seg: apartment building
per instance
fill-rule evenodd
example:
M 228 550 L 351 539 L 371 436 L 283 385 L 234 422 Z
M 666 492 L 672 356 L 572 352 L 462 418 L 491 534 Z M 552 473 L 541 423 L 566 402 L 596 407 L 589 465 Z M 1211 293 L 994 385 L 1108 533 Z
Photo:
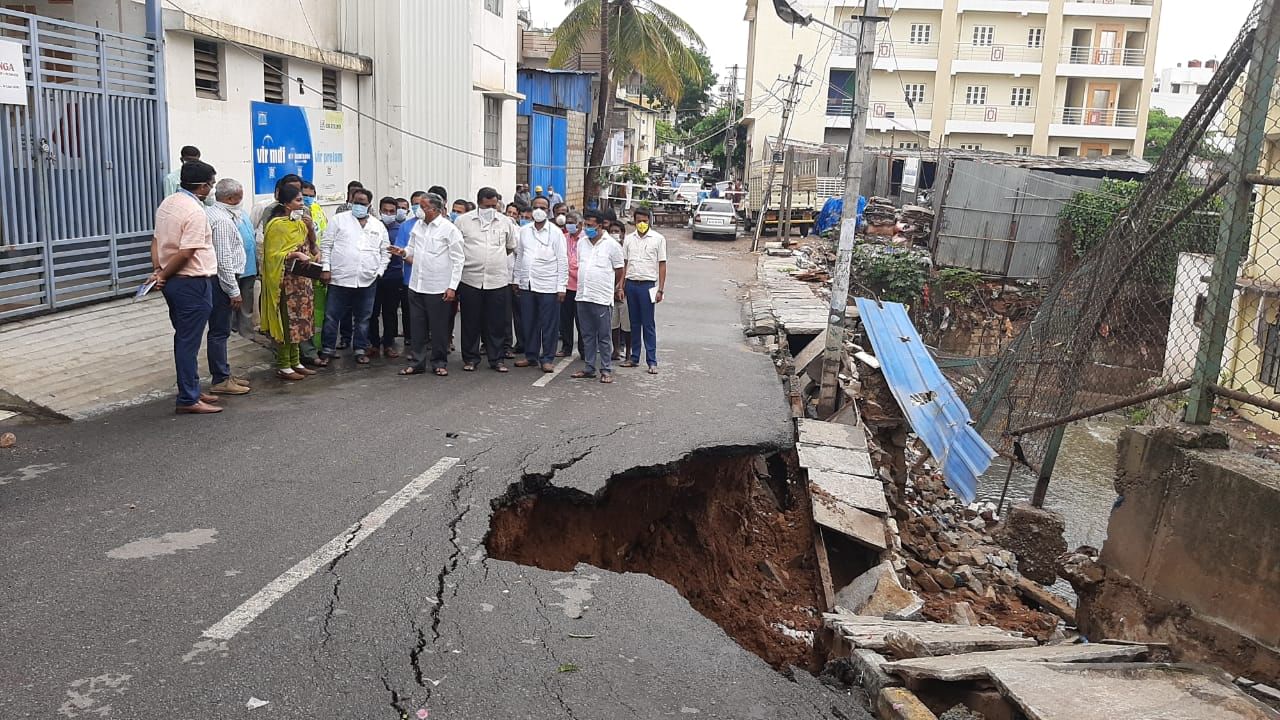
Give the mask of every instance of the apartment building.
M 1203 62 L 1193 59 L 1184 64 L 1179 62 L 1175 67 L 1162 70 L 1156 77 L 1151 98 L 1151 107 L 1163 110 L 1172 117 L 1182 118 L 1187 114 L 1198 99 L 1216 71 L 1218 64 L 1216 58 Z
M 1154 76 L 1153 61 L 1162 0 L 901 0 L 881 3 L 881 13 L 890 19 L 878 24 L 873 66 L 867 146 L 905 148 L 943 147 L 1035 155 L 1092 157 L 1141 154 Z M 795 29 L 779 21 L 769 1 L 748 0 L 746 18 L 750 24 L 746 111 L 752 160 L 765 159 L 767 138 L 777 136 L 783 99 L 798 55 L 802 55 L 802 91 L 789 136 L 794 140 L 842 145 L 848 142 L 857 41 L 812 26 Z M 838 2 L 799 2 L 807 11 L 856 36 L 862 0 Z

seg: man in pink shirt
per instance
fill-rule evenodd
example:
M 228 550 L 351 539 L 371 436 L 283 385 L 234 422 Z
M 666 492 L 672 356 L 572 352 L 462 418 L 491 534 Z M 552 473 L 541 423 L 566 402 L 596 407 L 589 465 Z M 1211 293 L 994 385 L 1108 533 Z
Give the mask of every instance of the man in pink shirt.
M 558 357 L 571 357 L 575 343 L 575 328 L 577 320 L 576 303 L 576 296 L 578 276 L 578 266 L 577 245 L 582 236 L 582 218 L 580 213 L 576 210 L 567 212 L 565 230 L 568 255 L 569 273 L 565 300 L 561 305 L 560 328 L 560 350 L 557 354 Z M 583 356 L 582 338 L 579 334 L 577 344 L 579 356 Z
M 213 289 L 216 282 L 217 264 L 210 225 L 205 210 L 205 201 L 213 191 L 217 175 L 213 167 L 198 160 L 183 165 L 180 172 L 180 191 L 166 197 L 157 210 L 151 253 L 154 271 L 149 280 L 163 291 L 174 332 L 174 357 L 177 374 L 178 391 L 176 412 L 180 414 L 210 414 L 220 412 L 216 397 L 201 393 L 197 355 L 213 309 Z

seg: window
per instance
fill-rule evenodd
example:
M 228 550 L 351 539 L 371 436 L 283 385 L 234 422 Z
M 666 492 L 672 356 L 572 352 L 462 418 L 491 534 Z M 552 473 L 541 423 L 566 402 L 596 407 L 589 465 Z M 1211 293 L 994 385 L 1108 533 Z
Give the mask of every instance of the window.
M 1265 323 L 1261 337 L 1263 353 L 1259 381 L 1273 389 L 1280 390 L 1280 317 L 1275 322 Z
M 486 167 L 496 167 L 501 165 L 501 135 L 502 99 L 486 96 L 484 103 L 484 161 Z
M 963 151 L 979 151 L 982 149 L 980 144 L 963 144 L 963 143 L 959 145 L 959 149 Z
M 965 101 L 965 105 L 986 105 L 988 86 L 968 86 L 966 90 Z
M 1030 150 L 1029 146 L 1014 146 L 1014 154 L 1018 156 L 1027 156 L 1030 154 Z
M 917 104 L 925 102 L 926 92 L 926 85 L 923 83 L 908 83 L 903 85 L 905 100 L 913 107 Z
M 1059 146 L 1057 155 L 1060 157 L 1076 157 L 1078 154 L 1078 148 L 1074 146 Z
M 270 55 L 263 55 L 264 69 L 264 101 L 271 103 L 282 104 L 286 102 L 287 74 L 285 61 L 282 57 Z
M 920 142 L 899 142 L 897 146 L 898 149 L 911 150 L 916 150 L 920 149 Z
M 929 24 L 911 24 L 909 34 L 909 44 L 916 45 L 925 45 L 931 43 L 931 34 L 932 26 Z
M 486 10 L 500 17 L 503 15 L 502 0 L 484 0 L 484 6 Z
M 322 72 L 322 105 L 325 110 L 339 110 L 340 106 L 339 71 L 329 68 L 324 68 Z
M 1110 154 L 1113 156 L 1122 157 L 1126 157 L 1129 155 L 1129 151 L 1124 148 L 1111 149 Z
M 1028 87 L 1013 87 L 1011 91 L 1010 105 L 1017 107 L 1032 107 L 1032 88 Z
M 221 65 L 220 61 L 221 49 L 218 43 L 208 41 L 200 39 L 194 39 L 194 78 L 196 97 L 218 100 L 223 100 L 221 78 Z
M 1173 94 L 1180 94 L 1180 84 L 1174 83 L 1171 85 Z
M 1039 48 L 1043 47 L 1044 32 L 1044 28 L 1030 28 L 1028 31 L 1027 46 L 1033 48 Z
M 977 26 L 973 27 L 972 46 L 992 46 L 994 43 L 994 26 Z
M 842 22 L 842 29 L 843 33 L 840 39 L 839 54 L 842 56 L 853 56 L 857 54 L 858 37 L 860 36 L 860 24 L 858 20 L 847 20 Z

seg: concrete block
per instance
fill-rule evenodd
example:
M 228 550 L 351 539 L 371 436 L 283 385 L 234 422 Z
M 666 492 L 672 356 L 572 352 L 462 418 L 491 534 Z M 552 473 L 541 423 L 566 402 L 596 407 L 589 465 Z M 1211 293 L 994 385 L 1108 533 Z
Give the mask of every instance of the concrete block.
M 918 611 L 922 606 L 920 599 L 912 592 L 903 588 L 891 563 L 882 562 L 856 578 L 848 585 L 838 591 L 836 595 L 836 604 L 852 611 L 856 614 L 883 617 L 901 614 L 906 611 L 908 615 Z
M 859 683 L 867 693 L 868 697 L 878 697 L 885 688 L 902 686 L 902 681 L 884 671 L 882 667 L 888 660 L 882 655 L 869 649 L 859 648 L 853 650 L 849 657 Z
M 802 442 L 797 448 L 800 465 L 806 468 L 871 477 L 875 477 L 868 451 L 826 446 L 810 445 Z
M 859 427 L 853 427 L 843 424 L 807 419 L 799 419 L 797 423 L 799 442 L 814 445 L 823 445 L 863 451 L 867 450 L 867 441 L 865 431 Z
M 812 505 L 814 521 L 819 525 L 844 534 L 875 549 L 884 550 L 888 548 L 886 537 L 884 520 L 877 516 L 851 507 L 843 503 L 814 495 L 812 499 Z
M 898 687 L 890 687 L 882 690 L 877 699 L 877 717 L 881 720 L 937 720 L 936 715 L 929 710 L 911 691 Z
M 1065 519 L 1057 513 L 1024 503 L 1012 506 L 1005 520 L 993 536 L 997 544 L 1017 555 L 1020 571 L 1026 578 L 1045 585 L 1052 585 L 1057 579 L 1057 561 L 1067 550 L 1065 539 Z
M 856 508 L 881 515 L 887 515 L 889 511 L 883 488 L 883 483 L 877 478 L 820 470 L 808 470 L 811 491 L 820 492 Z

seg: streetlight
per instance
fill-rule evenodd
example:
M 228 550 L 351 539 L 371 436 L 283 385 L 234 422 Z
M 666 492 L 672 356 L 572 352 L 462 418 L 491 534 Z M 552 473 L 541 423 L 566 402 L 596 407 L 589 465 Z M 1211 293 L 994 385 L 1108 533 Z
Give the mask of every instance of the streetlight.
M 879 0 L 864 0 L 865 4 L 859 30 L 854 99 L 851 109 L 850 135 L 845 158 L 845 184 L 839 242 L 831 296 L 819 392 L 818 413 L 820 418 L 829 417 L 836 409 L 839 386 L 838 378 L 844 347 L 844 327 L 850 279 L 850 269 L 856 233 L 857 208 L 863 167 L 871 73 L 877 22 L 885 18 L 879 17 Z M 784 22 L 802 27 L 814 23 L 847 37 L 855 36 L 818 18 L 798 7 L 793 0 L 773 0 L 776 14 Z

